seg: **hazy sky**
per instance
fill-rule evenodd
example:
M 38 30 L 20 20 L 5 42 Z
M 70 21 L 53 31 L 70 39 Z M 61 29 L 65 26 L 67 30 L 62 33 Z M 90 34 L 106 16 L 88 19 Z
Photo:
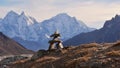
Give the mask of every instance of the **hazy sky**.
M 86 24 L 91 27 L 99 28 L 103 26 L 104 21 L 110 19 L 116 15 L 116 14 L 120 14 L 120 0 L 0 0 L 0 17 L 3 18 L 7 13 L 8 12 L 11 10 L 12 10 L 20 14 L 23 10 L 27 15 L 29 15 L 37 19 L 37 21 L 43 21 L 43 20 L 51 18 L 53 16 L 54 16 L 59 13 L 67 13 L 71 16 L 75 16 L 78 20 L 82 20 Z

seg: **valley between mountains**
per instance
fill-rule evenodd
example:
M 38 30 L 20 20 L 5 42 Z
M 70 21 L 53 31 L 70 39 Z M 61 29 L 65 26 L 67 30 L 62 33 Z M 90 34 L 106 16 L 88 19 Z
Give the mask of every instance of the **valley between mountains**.
M 19 14 L 13 11 L 11 11 L 2 19 L 0 19 L 0 68 L 120 68 L 120 28 L 119 30 L 120 24 L 120 15 L 117 15 L 111 19 L 106 21 L 102 28 L 98 29 L 88 27 L 85 23 L 79 20 L 78 20 L 74 17 L 72 17 L 65 13 L 61 13 L 48 19 L 41 22 L 39 22 L 31 16 L 27 16 L 24 11 L 20 14 Z M 50 35 L 54 33 L 55 31 L 59 31 L 59 33 L 61 36 L 60 43 L 63 43 L 63 48 L 59 49 L 48 50 L 49 45 L 48 41 L 51 40 Z

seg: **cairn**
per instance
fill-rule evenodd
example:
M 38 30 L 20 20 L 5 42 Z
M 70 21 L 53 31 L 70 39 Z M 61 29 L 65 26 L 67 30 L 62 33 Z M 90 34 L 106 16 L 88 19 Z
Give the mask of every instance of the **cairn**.
M 58 49 L 62 49 L 63 48 L 62 41 L 60 39 L 61 35 L 60 37 L 60 33 L 57 32 L 59 31 L 55 31 L 55 33 L 50 36 L 50 37 L 53 39 L 49 41 L 50 47 L 49 45 L 49 50 Z

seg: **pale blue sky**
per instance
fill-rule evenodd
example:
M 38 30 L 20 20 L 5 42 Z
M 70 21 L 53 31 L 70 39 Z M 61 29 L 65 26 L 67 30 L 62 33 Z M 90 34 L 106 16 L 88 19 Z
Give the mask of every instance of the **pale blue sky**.
M 120 14 L 120 0 L 0 0 L 0 18 L 3 18 L 7 13 L 8 12 L 12 10 L 20 14 L 23 11 L 25 11 L 26 15 L 29 15 L 35 18 L 39 21 L 42 21 L 56 15 L 56 14 L 61 13 L 67 13 L 71 16 L 75 16 L 77 19 L 81 20 L 87 24 L 88 26 L 92 27 L 99 28 L 103 26 L 104 21 L 110 19 L 117 14 Z

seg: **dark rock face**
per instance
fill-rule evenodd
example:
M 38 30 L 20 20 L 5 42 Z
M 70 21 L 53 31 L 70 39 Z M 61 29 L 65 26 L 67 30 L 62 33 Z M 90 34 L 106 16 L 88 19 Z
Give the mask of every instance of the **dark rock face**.
M 28 58 L 29 57 L 19 56 L 15 56 L 11 57 L 8 57 L 1 60 L 0 63 L 2 65 L 6 64 L 6 65 L 19 60 L 23 60 Z
M 18 43 L 4 35 L 4 34 L 0 32 L 0 56 L 5 55 L 12 55 L 25 54 L 32 54 L 33 52 L 29 50 L 28 50 Z
M 120 16 L 118 15 L 116 15 L 114 19 L 113 17 L 111 20 L 106 21 L 103 27 L 102 29 L 101 27 L 101 29 L 86 33 L 83 33 L 76 36 L 64 42 L 64 45 L 77 45 L 87 43 L 95 42 L 99 43 L 110 42 L 114 42 L 118 40 L 120 40 Z

